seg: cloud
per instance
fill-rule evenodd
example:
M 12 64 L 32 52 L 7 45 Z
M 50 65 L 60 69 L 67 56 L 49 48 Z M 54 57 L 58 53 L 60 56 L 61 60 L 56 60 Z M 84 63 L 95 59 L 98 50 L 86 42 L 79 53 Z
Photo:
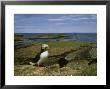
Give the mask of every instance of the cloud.
M 97 15 L 95 14 L 34 14 L 30 15 L 26 14 L 24 15 L 20 14 L 22 15 L 17 14 L 16 16 L 15 14 L 14 24 L 15 28 L 15 32 L 43 32 L 47 31 L 45 32 L 54 31 L 51 29 L 54 29 L 57 33 L 57 29 L 59 33 L 59 29 L 60 31 L 61 29 L 65 31 L 65 30 L 68 31 L 70 30 L 71 31 L 73 30 L 74 32 L 74 27 L 78 27 L 82 28 L 80 30 L 84 28 L 85 27 L 90 27 L 86 29 L 93 28 L 94 28 L 95 31 L 96 29 Z
M 66 15 L 62 15 L 55 18 L 54 17 L 48 18 L 47 17 L 48 21 L 53 22 L 61 22 L 70 21 L 74 21 L 81 22 L 79 21 L 84 22 L 96 22 L 97 18 L 95 14 L 80 14 L 82 15 L 78 14 L 68 15 L 70 14 Z
M 17 28 L 35 28 L 39 26 L 27 26 L 23 25 L 25 26 L 19 25 L 21 26 L 14 26 Z
M 55 19 L 48 19 L 48 21 L 63 21 L 65 19 L 57 18 Z

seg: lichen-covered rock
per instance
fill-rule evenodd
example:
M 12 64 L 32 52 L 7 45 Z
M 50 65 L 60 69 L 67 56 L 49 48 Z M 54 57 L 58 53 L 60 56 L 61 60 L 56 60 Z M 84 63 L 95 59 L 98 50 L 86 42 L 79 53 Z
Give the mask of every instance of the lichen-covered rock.
M 75 58 L 78 59 L 97 59 L 97 48 L 95 47 L 87 46 L 89 47 L 85 47 L 80 50 L 78 50 L 76 54 L 77 54 Z

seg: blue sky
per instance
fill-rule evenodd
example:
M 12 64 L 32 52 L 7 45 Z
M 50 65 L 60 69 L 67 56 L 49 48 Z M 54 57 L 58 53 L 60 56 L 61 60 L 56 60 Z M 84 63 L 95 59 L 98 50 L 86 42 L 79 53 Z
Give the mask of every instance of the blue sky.
M 15 14 L 14 17 L 14 32 L 17 33 L 96 33 L 97 31 L 97 15 L 95 14 Z

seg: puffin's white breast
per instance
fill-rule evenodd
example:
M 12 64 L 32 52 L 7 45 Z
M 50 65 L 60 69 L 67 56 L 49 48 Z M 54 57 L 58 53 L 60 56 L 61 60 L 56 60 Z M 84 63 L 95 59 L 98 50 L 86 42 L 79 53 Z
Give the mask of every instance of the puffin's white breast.
M 49 54 L 48 51 L 46 51 L 42 53 L 41 52 L 40 59 L 38 62 L 39 65 L 42 63 L 46 62 Z
M 47 58 L 48 56 L 48 51 L 44 51 L 46 52 L 41 53 L 40 58 Z

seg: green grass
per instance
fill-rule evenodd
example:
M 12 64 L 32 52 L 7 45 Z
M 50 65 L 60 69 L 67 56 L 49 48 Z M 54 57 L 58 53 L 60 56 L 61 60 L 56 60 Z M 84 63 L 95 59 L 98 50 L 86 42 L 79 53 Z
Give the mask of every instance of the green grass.
M 23 36 L 21 35 L 15 35 L 14 41 L 17 42 L 18 41 L 22 41 L 23 40 Z
M 79 60 L 77 59 L 70 62 L 64 67 L 63 68 L 59 68 L 59 64 L 54 64 L 50 66 L 44 67 L 39 67 L 38 69 L 38 67 L 26 64 L 21 64 L 24 62 L 28 59 L 30 58 L 34 58 L 36 54 L 40 51 L 41 43 L 35 43 L 30 46 L 22 48 L 16 49 L 15 48 L 14 61 L 14 75 L 17 76 L 72 76 L 70 75 L 75 76 L 96 76 L 97 74 L 97 64 L 95 63 L 90 65 L 90 66 L 88 65 L 89 61 L 90 60 L 84 59 L 79 59 Z M 96 45 L 96 43 L 87 42 L 73 41 L 57 41 L 55 42 L 47 42 L 47 44 L 48 44 L 50 48 L 49 50 L 50 56 L 55 55 L 57 55 L 63 53 L 72 49 L 77 49 L 81 46 Z
M 48 67 L 39 67 L 39 68 L 35 66 L 29 65 L 18 65 L 13 68 L 15 68 L 14 72 L 15 71 L 14 75 L 17 76 L 96 76 L 97 74 L 97 69 L 96 64 L 93 64 L 89 66 L 87 65 L 88 61 L 86 60 L 81 60 L 83 61 L 77 60 L 79 61 L 75 61 L 74 63 L 68 63 L 66 67 L 61 68 L 60 69 L 58 64 L 52 65 Z

